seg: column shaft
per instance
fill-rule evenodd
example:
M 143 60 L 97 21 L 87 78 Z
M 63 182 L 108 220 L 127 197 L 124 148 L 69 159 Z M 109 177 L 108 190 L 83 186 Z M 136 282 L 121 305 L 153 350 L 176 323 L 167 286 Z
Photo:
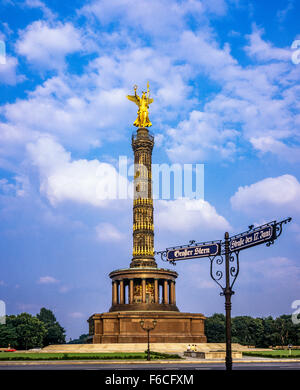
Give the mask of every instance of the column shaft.
M 118 303 L 118 288 L 117 281 L 113 281 L 112 286 L 112 304 L 115 305 Z
M 173 287 L 172 289 L 173 285 L 173 281 L 169 281 L 169 303 L 172 304 L 173 302 Z
M 118 303 L 123 304 L 124 304 L 124 281 L 122 280 L 120 280 L 120 302 Z
M 142 303 L 146 303 L 146 279 L 142 279 Z
M 134 286 L 133 279 L 130 279 L 129 286 L 129 303 L 132 304 L 133 302 L 133 292 Z
M 159 290 L 158 279 L 155 279 L 154 282 L 154 303 L 159 303 Z
M 175 304 L 175 283 L 172 279 L 172 281 L 170 281 L 170 304 Z
M 163 290 L 164 296 L 164 304 L 168 304 L 169 303 L 168 300 L 168 280 L 164 280 L 164 286 Z
M 171 303 L 176 304 L 176 295 L 175 290 L 176 292 L 175 285 L 176 284 L 175 281 L 172 281 L 172 285 L 173 295 L 173 302 Z

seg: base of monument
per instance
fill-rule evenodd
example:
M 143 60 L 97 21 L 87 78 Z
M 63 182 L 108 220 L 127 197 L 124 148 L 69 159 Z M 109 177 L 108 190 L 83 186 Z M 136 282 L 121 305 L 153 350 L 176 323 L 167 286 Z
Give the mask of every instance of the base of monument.
M 156 320 L 156 326 L 150 333 L 150 337 L 151 343 L 206 343 L 207 339 L 204 333 L 204 315 L 199 313 L 184 313 L 173 311 L 166 312 L 166 311 L 124 311 L 120 312 L 110 312 L 92 315 L 88 320 L 89 324 L 89 341 L 92 343 L 101 343 L 105 344 L 116 343 L 147 343 L 147 332 L 140 326 L 140 321 L 143 320 L 146 327 L 152 325 L 152 321 Z

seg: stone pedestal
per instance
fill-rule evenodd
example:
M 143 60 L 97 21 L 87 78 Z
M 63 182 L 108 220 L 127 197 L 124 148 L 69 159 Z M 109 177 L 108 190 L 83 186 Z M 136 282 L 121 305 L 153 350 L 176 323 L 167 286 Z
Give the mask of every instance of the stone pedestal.
M 122 312 L 112 312 L 95 314 L 89 318 L 90 333 L 93 337 L 90 342 L 95 343 L 147 343 L 147 333 L 141 328 L 140 323 L 141 320 L 152 322 L 152 320 L 157 320 L 157 325 L 150 333 L 150 343 L 202 343 L 206 342 L 206 338 L 204 334 L 204 321 L 205 317 L 201 314 L 173 312 L 143 311 L 128 312 L 124 311 Z

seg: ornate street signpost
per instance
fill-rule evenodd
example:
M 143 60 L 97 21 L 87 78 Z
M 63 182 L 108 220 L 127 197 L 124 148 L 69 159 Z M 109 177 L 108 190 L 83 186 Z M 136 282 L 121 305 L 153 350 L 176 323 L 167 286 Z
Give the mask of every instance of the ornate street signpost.
M 279 222 L 273 221 L 255 228 L 251 225 L 248 231 L 231 237 L 227 231 L 224 236 L 224 241 L 215 241 L 198 243 L 190 240 L 189 245 L 185 245 L 169 248 L 163 251 L 154 252 L 161 255 L 161 259 L 175 265 L 177 261 L 208 257 L 210 261 L 210 276 L 220 287 L 222 291 L 220 295 L 225 296 L 226 330 L 226 356 L 225 360 L 226 366 L 226 370 L 232 370 L 231 332 L 231 296 L 235 293 L 232 289 L 239 272 L 239 251 L 264 243 L 269 247 L 281 235 L 284 224 L 290 222 L 292 218 L 288 218 Z M 222 267 L 225 261 L 225 271 Z

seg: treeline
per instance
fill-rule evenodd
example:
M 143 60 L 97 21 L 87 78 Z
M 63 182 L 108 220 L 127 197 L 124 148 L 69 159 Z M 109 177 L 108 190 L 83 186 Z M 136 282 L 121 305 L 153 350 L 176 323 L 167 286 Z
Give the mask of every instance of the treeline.
M 290 344 L 300 346 L 300 324 L 295 324 L 292 322 L 291 315 L 282 315 L 275 319 L 270 316 L 263 318 L 253 318 L 249 316 L 239 316 L 232 318 L 232 343 L 238 343 L 242 345 L 249 345 L 257 347 L 266 348 L 270 346 L 282 346 Z M 207 337 L 207 342 L 212 343 L 225 343 L 225 316 L 222 314 L 215 314 L 212 316 L 207 318 L 205 322 L 205 333 Z
M 35 316 L 26 313 L 22 313 L 18 315 L 14 315 L 6 316 L 6 324 L 0 325 L 0 347 L 8 347 L 9 344 L 12 349 L 24 350 L 35 348 L 44 347 L 51 344 L 61 344 L 65 343 L 65 330 L 61 327 L 52 311 L 45 308 L 41 308 L 40 313 Z
M 51 344 L 62 344 L 66 343 L 65 337 L 65 330 L 57 321 L 52 311 L 42 307 L 39 314 L 33 316 L 27 313 L 22 313 L 18 315 L 14 315 L 6 316 L 6 324 L 0 326 L 0 347 L 9 347 L 21 350 L 25 350 L 33 348 L 44 347 Z M 292 322 L 291 315 L 282 315 L 277 318 L 270 317 L 256 318 L 248 316 L 237 316 L 232 318 L 232 342 L 247 345 L 264 348 L 272 346 L 300 345 L 300 324 L 295 324 Z M 216 313 L 212 316 L 206 318 L 205 325 L 205 333 L 207 337 L 207 342 L 212 343 L 225 343 L 225 315 Z M 68 341 L 72 344 L 79 344 L 87 342 L 87 334 L 83 334 L 77 339 Z
M 89 334 L 83 334 L 77 339 L 72 339 L 74 340 L 70 339 L 71 340 L 67 343 L 70 344 L 83 344 L 87 343 L 88 338 Z

